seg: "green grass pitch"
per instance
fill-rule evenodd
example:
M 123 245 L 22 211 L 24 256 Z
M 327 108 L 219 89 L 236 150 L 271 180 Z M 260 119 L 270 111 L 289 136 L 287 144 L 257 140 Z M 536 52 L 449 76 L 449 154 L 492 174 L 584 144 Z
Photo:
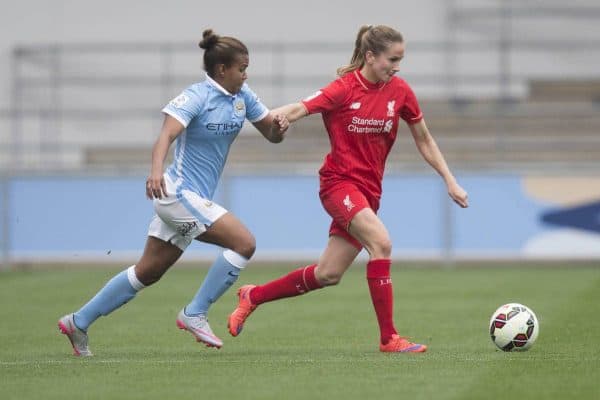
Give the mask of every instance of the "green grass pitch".
M 95 323 L 90 330 L 90 346 L 95 356 L 86 360 L 73 357 L 67 339 L 56 330 L 58 317 L 81 306 L 118 270 L 114 269 L 51 269 L 0 273 L 0 399 L 353 399 L 600 399 L 600 267 L 521 267 L 511 266 L 487 268 L 415 268 L 397 263 L 393 272 L 396 324 L 402 333 L 430 346 L 426 354 L 381 354 L 378 350 L 378 333 L 362 265 L 353 266 L 338 286 L 294 298 L 263 305 L 250 318 L 241 337 L 231 338 L 226 329 L 226 317 L 236 304 L 235 290 L 243 283 L 261 283 L 274 278 L 292 268 L 259 267 L 255 262 L 244 271 L 238 283 L 212 307 L 209 317 L 214 331 L 225 341 L 222 350 L 209 349 L 197 344 L 189 333 L 176 329 L 175 318 L 179 309 L 191 299 L 207 270 L 203 268 L 173 267 L 157 285 L 143 291 L 131 303 Z M 496 350 L 488 335 L 488 322 L 492 312 L 505 302 L 522 302 L 537 313 L 541 326 L 538 341 L 529 352 L 506 353 Z

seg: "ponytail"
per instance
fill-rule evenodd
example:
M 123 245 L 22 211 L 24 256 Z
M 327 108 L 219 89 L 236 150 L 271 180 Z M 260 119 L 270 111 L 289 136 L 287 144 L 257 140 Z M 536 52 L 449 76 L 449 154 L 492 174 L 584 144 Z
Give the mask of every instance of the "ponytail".
M 362 44 L 364 34 L 373 27 L 370 25 L 362 25 L 359 30 L 355 42 L 355 47 L 349 64 L 341 67 L 337 69 L 337 75 L 341 76 L 349 72 L 362 68 L 364 61 L 364 55 L 362 54 L 362 50 L 364 46 Z

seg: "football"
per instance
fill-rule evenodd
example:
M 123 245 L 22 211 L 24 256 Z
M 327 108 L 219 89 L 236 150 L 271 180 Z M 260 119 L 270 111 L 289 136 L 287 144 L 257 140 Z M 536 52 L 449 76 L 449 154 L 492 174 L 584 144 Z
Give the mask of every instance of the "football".
M 498 348 L 504 351 L 526 351 L 533 345 L 537 338 L 539 333 L 539 324 L 536 316 L 530 308 L 518 303 L 510 303 L 501 306 L 494 312 L 491 318 L 489 328 L 491 339 Z

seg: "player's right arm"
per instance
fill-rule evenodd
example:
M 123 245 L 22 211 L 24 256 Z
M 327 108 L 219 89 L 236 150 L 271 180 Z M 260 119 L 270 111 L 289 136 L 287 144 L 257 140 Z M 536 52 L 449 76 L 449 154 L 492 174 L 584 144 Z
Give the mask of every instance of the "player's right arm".
M 289 104 L 272 110 L 272 114 L 276 116 L 279 115 L 285 116 L 290 123 L 294 122 L 308 115 L 308 111 L 302 103 L 295 103 Z
M 163 175 L 163 167 L 165 159 L 171 144 L 185 129 L 181 122 L 169 115 L 165 115 L 163 125 L 159 136 L 153 147 L 152 154 L 152 163 L 150 175 L 146 182 L 146 194 L 149 199 L 157 198 L 160 199 L 167 196 L 166 186 Z
M 310 114 L 319 113 L 333 110 L 339 107 L 348 97 L 349 93 L 345 85 L 341 79 L 336 79 L 327 86 L 301 101 L 301 102 L 290 104 L 280 107 L 272 111 L 274 115 L 284 115 L 290 123 L 292 123 Z

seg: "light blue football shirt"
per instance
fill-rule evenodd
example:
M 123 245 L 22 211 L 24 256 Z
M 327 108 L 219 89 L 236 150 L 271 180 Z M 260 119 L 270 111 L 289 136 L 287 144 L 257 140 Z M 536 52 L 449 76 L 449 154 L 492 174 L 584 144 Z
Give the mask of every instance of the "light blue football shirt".
M 167 172 L 176 185 L 178 194 L 183 190 L 192 190 L 207 199 L 212 199 L 222 172 L 232 143 L 240 131 L 246 118 L 251 122 L 257 122 L 267 116 L 269 111 L 256 95 L 245 83 L 237 94 L 230 93 L 207 75 L 206 80 L 190 86 L 163 108 L 162 112 L 178 120 L 186 129 L 176 140 L 173 163 L 167 168 Z

